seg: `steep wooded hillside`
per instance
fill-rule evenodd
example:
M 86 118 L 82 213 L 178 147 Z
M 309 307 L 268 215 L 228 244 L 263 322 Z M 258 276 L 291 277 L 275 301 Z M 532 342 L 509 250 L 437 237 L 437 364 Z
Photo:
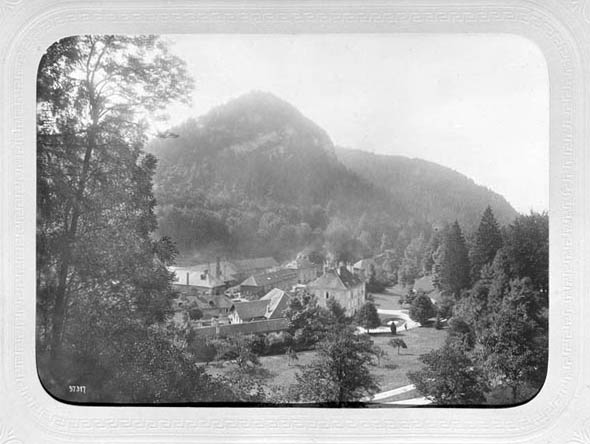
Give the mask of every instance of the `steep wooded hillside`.
M 498 220 L 501 224 L 510 223 L 518 214 L 504 197 L 485 187 L 476 184 L 473 180 L 462 174 L 449 168 L 428 161 L 400 156 L 374 154 L 362 151 L 337 147 L 336 152 L 338 160 L 355 173 L 390 192 L 394 201 L 407 203 L 414 218 L 440 223 L 457 219 L 462 226 L 470 231 L 479 223 L 482 213 L 489 204 Z
M 190 119 L 170 131 L 172 137 L 154 140 L 148 148 L 159 160 L 155 181 L 160 234 L 170 236 L 182 252 L 200 251 L 236 255 L 272 254 L 279 258 L 291 256 L 295 251 L 308 247 L 350 259 L 379 250 L 384 233 L 402 248 L 417 234 L 430 231 L 433 224 L 457 219 L 477 224 L 476 212 L 490 204 L 495 210 L 498 202 L 505 202 L 497 195 L 476 185 L 462 175 L 432 164 L 413 164 L 410 169 L 403 158 L 382 159 L 384 166 L 376 165 L 380 162 L 353 151 L 336 150 L 328 134 L 288 103 L 269 93 L 252 92 L 213 109 L 198 119 Z M 508 208 L 499 220 L 507 220 L 514 211 Z

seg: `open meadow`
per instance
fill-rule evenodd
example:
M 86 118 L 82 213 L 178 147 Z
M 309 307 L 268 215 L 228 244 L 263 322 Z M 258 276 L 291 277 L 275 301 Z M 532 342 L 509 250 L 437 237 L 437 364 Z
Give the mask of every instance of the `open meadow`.
M 389 390 L 411 384 L 407 376 L 407 372 L 419 370 L 421 366 L 419 359 L 420 355 L 442 346 L 446 337 L 446 331 L 423 327 L 401 332 L 394 337 L 403 339 L 408 349 L 401 349 L 399 355 L 397 349 L 387 343 L 395 336 L 390 334 L 372 335 L 373 342 L 384 351 L 385 355 L 371 367 L 373 373 L 377 378 L 381 391 Z M 258 373 L 264 375 L 264 384 L 269 387 L 277 386 L 286 387 L 295 383 L 297 371 L 302 367 L 312 362 L 317 354 L 314 350 L 297 353 L 297 361 L 291 362 L 287 355 L 264 356 L 260 358 L 261 367 L 265 370 Z M 207 366 L 207 372 L 216 376 L 221 376 L 229 372 L 235 366 L 228 363 L 214 363 Z

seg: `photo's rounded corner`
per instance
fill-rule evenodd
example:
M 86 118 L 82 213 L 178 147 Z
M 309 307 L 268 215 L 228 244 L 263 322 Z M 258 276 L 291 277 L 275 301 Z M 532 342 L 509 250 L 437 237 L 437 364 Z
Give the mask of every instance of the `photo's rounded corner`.
M 69 400 L 60 398 L 59 396 L 51 392 L 47 385 L 48 384 L 44 381 L 39 368 L 39 354 L 35 352 L 35 372 L 36 378 L 34 378 L 34 383 L 37 384 L 40 389 L 38 392 L 43 394 L 41 396 L 47 397 L 49 399 L 56 402 L 61 405 L 65 406 L 84 407 L 89 405 L 89 403 L 79 402 Z

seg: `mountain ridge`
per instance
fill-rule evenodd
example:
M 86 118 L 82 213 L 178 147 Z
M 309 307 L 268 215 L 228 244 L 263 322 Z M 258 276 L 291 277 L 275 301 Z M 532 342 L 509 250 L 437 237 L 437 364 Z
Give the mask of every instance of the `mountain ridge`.
M 152 141 L 147 149 L 159 159 L 155 180 L 155 190 L 160 234 L 170 236 L 183 251 L 214 247 L 244 254 L 273 254 L 278 257 L 287 256 L 299 249 L 314 245 L 319 248 L 330 249 L 337 243 L 351 256 L 368 254 L 377 249 L 384 234 L 397 240 L 400 248 L 418 233 L 429 232 L 433 225 L 459 220 L 471 231 L 487 204 L 497 207 L 503 223 L 517 214 L 504 199 L 489 190 L 485 191 L 464 175 L 423 160 L 403 160 L 401 156 L 377 159 L 364 152 L 336 147 L 326 131 L 287 102 L 269 93 L 254 91 L 216 107 L 197 119 L 189 119 L 170 130 L 179 137 Z M 428 175 L 445 178 L 450 183 L 442 187 L 440 178 L 435 180 Z M 445 189 L 456 192 L 457 196 L 445 194 Z
M 430 195 L 431 204 L 441 203 L 438 207 L 449 200 L 440 195 L 455 189 L 460 186 L 471 188 L 472 192 L 479 196 L 482 202 L 471 211 L 469 217 L 456 217 L 459 221 L 469 225 L 479 222 L 479 217 L 488 204 L 496 211 L 499 222 L 503 224 L 508 224 L 519 214 L 502 195 L 483 185 L 479 184 L 468 176 L 452 168 L 444 166 L 434 162 L 419 158 L 412 158 L 400 155 L 373 153 L 351 148 L 335 147 L 337 159 L 354 172 L 368 180 L 383 187 L 391 193 L 395 195 L 401 184 L 411 182 L 412 176 L 422 176 L 423 180 L 422 188 L 424 192 Z M 450 209 L 456 211 L 461 216 L 462 209 L 455 205 L 450 205 Z M 452 218 L 452 214 L 442 218 L 449 222 Z

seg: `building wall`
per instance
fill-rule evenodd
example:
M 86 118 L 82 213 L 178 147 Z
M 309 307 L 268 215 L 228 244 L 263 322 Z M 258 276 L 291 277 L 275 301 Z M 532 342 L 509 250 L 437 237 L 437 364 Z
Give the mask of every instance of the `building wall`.
M 213 337 L 217 336 L 226 337 L 234 336 L 240 334 L 248 334 L 263 333 L 286 330 L 289 325 L 289 321 L 285 318 L 281 318 L 277 319 L 256 321 L 238 324 L 219 325 L 215 327 L 209 327 L 193 328 L 196 337 Z
M 308 268 L 301 268 L 297 270 L 298 272 L 298 281 L 297 283 L 301 284 L 305 284 L 314 280 L 318 277 L 318 274 L 316 268 L 310 268 L 312 267 Z
M 327 306 L 327 301 L 331 298 L 335 299 L 345 310 L 347 315 L 350 316 L 354 315 L 364 303 L 366 299 L 365 294 L 365 285 L 363 284 L 353 288 L 344 290 L 337 290 L 325 288 L 318 288 L 313 290 L 313 293 L 320 306 L 326 308 Z

